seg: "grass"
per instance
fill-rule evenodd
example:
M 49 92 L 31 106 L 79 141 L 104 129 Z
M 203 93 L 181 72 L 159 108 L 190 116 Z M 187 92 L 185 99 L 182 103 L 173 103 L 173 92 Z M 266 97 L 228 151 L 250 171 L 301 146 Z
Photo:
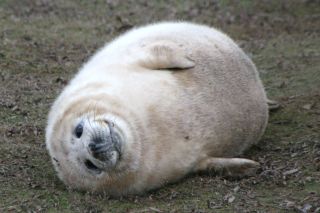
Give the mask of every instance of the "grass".
M 88 1 L 0 0 L 0 174 L 0 212 L 34 211 L 39 212 L 195 212 L 280 212 L 301 211 L 309 208 L 308 212 L 316 211 L 320 206 L 320 62 L 319 18 L 320 8 L 318 1 L 254 1 L 244 0 L 237 4 L 233 1 L 141 1 Z M 218 27 L 235 39 L 253 59 L 257 66 L 269 97 L 280 102 L 283 108 L 271 114 L 268 128 L 260 143 L 247 152 L 246 156 L 260 162 L 262 166 L 257 176 L 239 180 L 230 180 L 210 174 L 195 174 L 178 182 L 148 193 L 143 196 L 115 199 L 104 196 L 70 190 L 61 183 L 55 174 L 44 145 L 44 130 L 46 123 L 46 117 L 51 103 L 80 66 L 103 44 L 131 27 L 157 21 L 177 19 L 202 23 Z

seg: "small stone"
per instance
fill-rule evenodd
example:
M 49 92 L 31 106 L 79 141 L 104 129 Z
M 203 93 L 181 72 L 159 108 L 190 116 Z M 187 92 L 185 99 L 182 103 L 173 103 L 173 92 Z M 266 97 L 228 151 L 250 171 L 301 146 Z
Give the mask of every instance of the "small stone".
M 224 196 L 224 201 L 228 201 L 226 202 L 230 203 L 234 202 L 235 198 L 235 196 L 230 193 L 228 193 L 228 194 Z
M 313 106 L 313 104 L 309 103 L 310 104 L 306 104 L 301 107 L 306 110 L 310 110 Z
M 18 106 L 17 105 L 15 106 L 11 109 L 13 112 L 18 110 Z
M 237 186 L 232 190 L 236 193 L 239 191 L 240 187 L 238 186 Z
M 286 199 L 285 204 L 287 208 L 291 208 L 295 206 L 295 202 L 287 200 Z
M 228 203 L 230 203 L 234 202 L 235 198 L 235 196 L 231 195 L 228 199 Z
M 303 213 L 308 213 L 309 211 L 312 207 L 313 206 L 309 204 L 305 204 L 301 210 Z
M 7 207 L 7 209 L 8 211 L 12 211 L 17 210 L 17 207 L 15 206 L 11 206 Z
M 308 182 L 309 182 L 313 180 L 312 177 L 309 176 L 304 179 Z
M 283 172 L 283 174 L 284 176 L 293 174 L 299 171 L 298 169 L 291 169 L 293 170 L 289 170 L 285 172 Z
M 154 212 L 158 212 L 160 213 L 163 212 L 159 209 L 153 207 L 149 207 L 150 210 Z

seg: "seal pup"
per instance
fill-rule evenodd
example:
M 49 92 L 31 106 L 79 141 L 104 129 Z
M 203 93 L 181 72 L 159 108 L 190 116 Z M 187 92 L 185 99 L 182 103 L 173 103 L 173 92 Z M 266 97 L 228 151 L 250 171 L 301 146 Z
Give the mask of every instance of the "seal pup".
M 111 196 L 121 196 L 131 194 L 138 194 L 161 186 L 166 183 L 176 181 L 190 173 L 209 170 L 220 171 L 227 175 L 240 176 L 253 173 L 258 166 L 257 162 L 247 159 L 237 157 L 250 146 L 258 142 L 266 127 L 268 118 L 267 98 L 254 64 L 236 44 L 225 34 L 213 28 L 201 25 L 183 22 L 167 22 L 154 24 L 134 29 L 117 38 L 98 51 L 80 70 L 55 101 L 49 114 L 46 132 L 46 145 L 58 175 L 65 184 L 74 188 L 92 191 L 102 191 Z

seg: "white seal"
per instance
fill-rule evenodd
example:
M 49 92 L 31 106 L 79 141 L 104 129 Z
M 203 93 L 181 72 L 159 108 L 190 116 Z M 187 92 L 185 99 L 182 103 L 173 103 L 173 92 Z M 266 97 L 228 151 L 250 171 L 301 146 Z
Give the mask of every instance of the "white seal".
M 61 180 L 69 186 L 90 191 L 103 191 L 112 196 L 117 196 L 140 193 L 180 179 L 189 173 L 210 170 L 221 171 L 227 175 L 240 176 L 255 171 L 258 165 L 255 161 L 236 157 L 253 144 L 257 143 L 264 131 L 268 120 L 268 108 L 266 95 L 254 64 L 230 38 L 216 29 L 200 25 L 182 22 L 154 24 L 131 30 L 108 44 L 95 54 L 81 69 L 53 104 L 49 115 L 46 133 L 46 144 L 56 170 Z

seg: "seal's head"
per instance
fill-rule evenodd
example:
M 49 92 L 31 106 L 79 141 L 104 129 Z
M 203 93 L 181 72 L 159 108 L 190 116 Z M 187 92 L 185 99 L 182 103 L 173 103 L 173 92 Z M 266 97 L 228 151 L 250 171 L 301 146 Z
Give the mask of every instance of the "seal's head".
M 115 174 L 119 176 L 119 170 L 123 170 L 124 163 L 121 164 L 124 149 L 124 145 L 126 138 L 123 133 L 117 122 L 121 124 L 120 120 L 114 120 L 105 115 L 98 115 L 91 113 L 80 115 L 72 113 L 60 115 L 60 119 L 55 119 L 47 128 L 47 147 L 50 153 L 51 157 L 59 176 L 65 183 L 71 187 L 95 191 L 99 190 L 101 184 L 109 181 Z
M 75 122 L 72 134 L 71 143 L 76 144 L 74 148 L 82 148 L 82 150 L 77 150 L 77 159 L 79 162 L 81 170 L 83 167 L 90 173 L 94 175 L 98 175 L 104 171 L 111 171 L 115 167 L 117 163 L 120 159 L 121 153 L 121 138 L 117 131 L 115 131 L 115 124 L 110 121 L 103 119 L 98 119 L 82 118 Z

